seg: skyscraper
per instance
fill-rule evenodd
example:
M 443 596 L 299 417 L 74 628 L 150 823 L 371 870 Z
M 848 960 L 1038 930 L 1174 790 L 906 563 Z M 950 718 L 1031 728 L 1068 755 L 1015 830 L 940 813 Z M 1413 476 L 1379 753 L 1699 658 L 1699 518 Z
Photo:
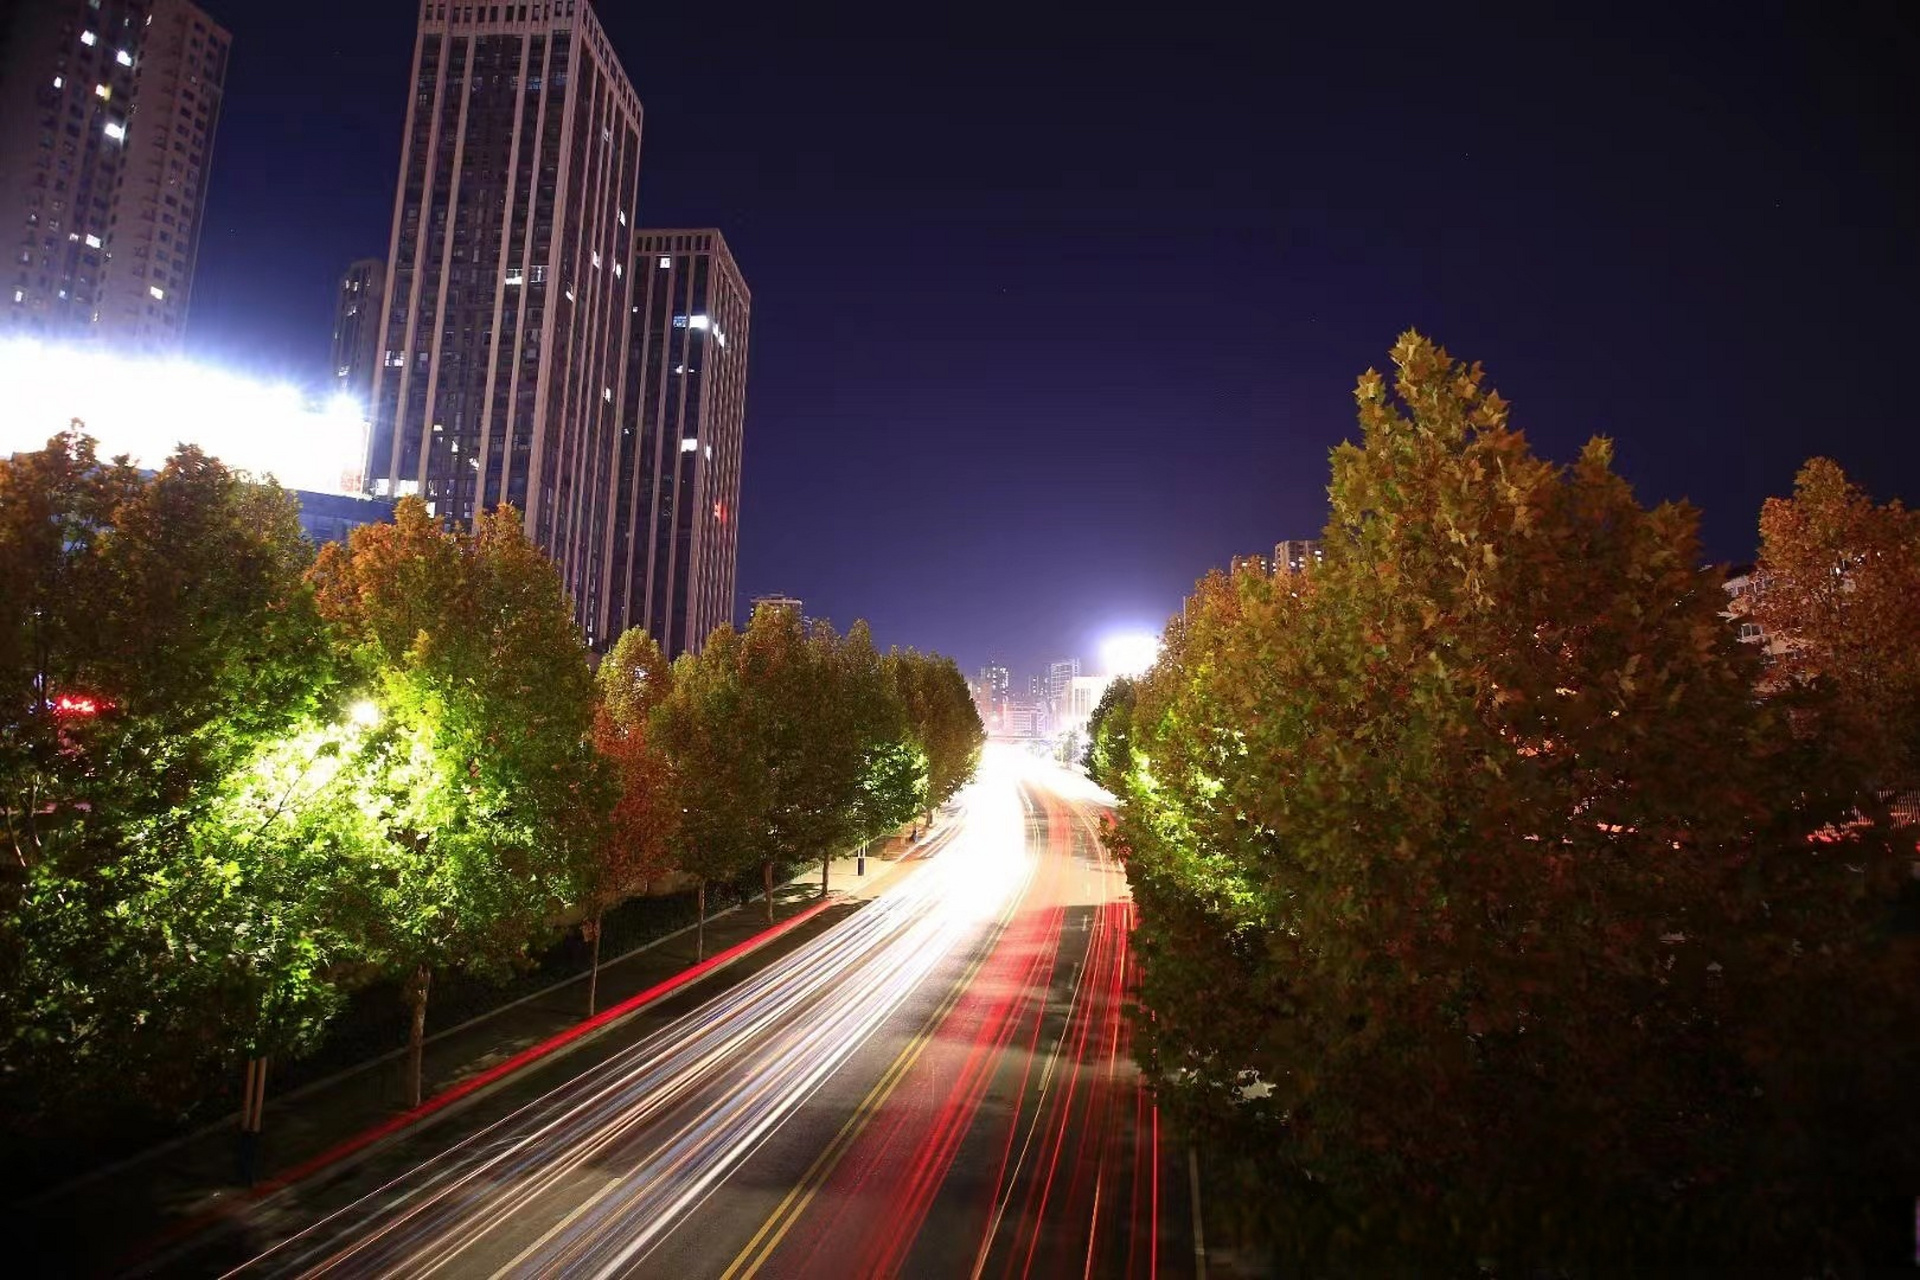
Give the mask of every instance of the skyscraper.
M 1078 658 L 1069 658 L 1052 662 L 1049 666 L 1047 695 L 1051 704 L 1057 708 L 1064 707 L 1067 694 L 1073 680 L 1081 674 L 1080 662 Z
M 184 333 L 230 41 L 229 34 L 187 0 L 21 0 L 13 8 L 0 83 L 0 235 L 11 277 L 0 294 L 6 329 L 56 339 L 100 336 L 132 352 L 176 350 Z
M 384 304 L 385 263 L 378 259 L 362 259 L 351 264 L 339 282 L 332 345 L 333 378 L 336 390 L 351 397 L 363 407 L 370 404 L 375 370 L 378 365 Z
M 504 500 L 522 510 L 528 535 L 556 561 L 590 643 L 603 646 L 616 634 L 604 625 L 621 449 L 638 237 L 635 225 L 642 118 L 641 104 L 586 0 L 479 6 L 422 0 L 389 253 L 384 329 L 375 381 L 368 476 L 376 495 L 420 494 L 434 514 L 461 523 Z
M 709 229 L 648 229 L 641 233 L 628 371 L 622 402 L 617 504 L 603 601 L 591 632 L 611 637 L 627 626 L 645 626 L 668 656 L 700 648 L 709 632 L 733 616 L 751 294 L 719 230 Z

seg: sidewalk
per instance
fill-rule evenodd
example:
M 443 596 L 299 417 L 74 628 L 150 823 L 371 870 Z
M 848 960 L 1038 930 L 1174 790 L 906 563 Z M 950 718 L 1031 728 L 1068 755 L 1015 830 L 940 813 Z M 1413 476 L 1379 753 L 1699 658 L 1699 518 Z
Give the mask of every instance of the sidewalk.
M 68 1260 L 84 1270 L 87 1259 L 101 1265 L 244 1194 L 236 1180 L 237 1118 L 230 1119 L 62 1185 L 11 1209 L 10 1216 L 67 1241 Z M 258 1171 L 262 1185 L 310 1165 L 347 1140 L 403 1115 L 403 1052 L 396 1052 L 275 1098 L 270 1082 Z M 587 1017 L 585 974 L 466 1023 L 428 1035 L 423 1052 L 423 1100 L 456 1088 L 520 1053 L 575 1028 Z M 711 958 L 735 946 L 749 949 L 716 975 L 758 956 L 763 964 L 839 917 L 834 911 L 781 932 L 780 926 L 820 906 L 820 866 L 817 862 L 774 890 L 774 936 L 763 952 L 751 949 L 755 938 L 769 930 L 765 901 L 758 898 L 707 919 L 703 956 Z M 695 930 L 691 926 L 601 965 L 597 1005 L 603 1012 L 696 966 Z M 862 877 L 852 856 L 833 860 L 827 902 L 851 904 L 870 898 L 955 826 L 949 820 L 907 852 L 890 842 L 888 859 L 869 857 Z M 405 1133 L 439 1122 L 506 1081 L 500 1079 L 406 1128 Z M 600 1026 L 539 1060 L 548 1063 L 607 1032 Z M 652 1006 L 650 1002 L 608 1025 L 617 1026 Z M 690 988 L 696 991 L 710 980 L 703 974 Z

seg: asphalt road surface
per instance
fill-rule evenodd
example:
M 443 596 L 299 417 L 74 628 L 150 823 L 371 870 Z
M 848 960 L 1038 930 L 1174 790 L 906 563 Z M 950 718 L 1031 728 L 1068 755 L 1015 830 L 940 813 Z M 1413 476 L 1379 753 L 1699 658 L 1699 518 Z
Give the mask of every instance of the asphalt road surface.
M 990 747 L 953 836 L 922 862 L 898 870 L 885 889 L 779 958 L 671 1018 L 640 1022 L 626 1039 L 539 1077 L 465 1121 L 466 1136 L 442 1130 L 314 1188 L 275 1198 L 206 1245 L 173 1255 L 159 1269 L 171 1273 L 267 1275 L 806 1277 L 1154 1276 L 1191 1274 L 1195 1247 L 1184 1157 L 1161 1149 L 1158 1115 L 1129 1058 L 1130 903 L 1123 873 L 1100 846 L 1100 796 L 1075 775 Z

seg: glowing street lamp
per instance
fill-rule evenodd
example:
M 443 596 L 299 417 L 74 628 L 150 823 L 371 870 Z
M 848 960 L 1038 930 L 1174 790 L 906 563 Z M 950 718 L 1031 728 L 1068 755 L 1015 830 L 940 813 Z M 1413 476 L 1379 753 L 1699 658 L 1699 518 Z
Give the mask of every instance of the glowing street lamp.
M 1157 659 L 1161 642 L 1157 635 L 1145 632 L 1114 634 L 1103 641 L 1101 647 L 1102 661 L 1107 675 L 1118 677 L 1136 677 L 1146 672 Z

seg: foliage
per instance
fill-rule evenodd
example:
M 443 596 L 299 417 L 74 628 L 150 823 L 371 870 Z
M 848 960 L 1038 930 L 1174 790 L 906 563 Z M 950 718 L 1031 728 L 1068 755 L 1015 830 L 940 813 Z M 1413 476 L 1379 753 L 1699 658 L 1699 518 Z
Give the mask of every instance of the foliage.
M 1139 685 L 1133 678 L 1121 676 L 1109 682 L 1087 723 L 1087 746 L 1081 762 L 1094 782 L 1117 794 L 1124 786 L 1125 771 L 1131 758 L 1131 722 Z
M 772 799 L 765 749 L 749 709 L 751 693 L 744 677 L 741 636 L 725 625 L 711 634 L 699 654 L 685 653 L 674 661 L 668 692 L 651 714 L 651 728 L 673 771 L 680 810 L 672 852 L 673 866 L 703 882 L 732 880 L 760 860 Z
M 0 793 L 12 856 L 0 887 L 5 1038 L 0 1061 L 15 1100 L 50 1109 L 77 1095 L 108 1089 L 165 1107 L 190 1097 L 208 1066 L 246 1041 L 309 1036 L 313 1018 L 288 1008 L 266 1027 L 256 989 L 309 989 L 297 925 L 286 942 L 256 951 L 234 921 L 270 915 L 287 882 L 215 836 L 231 815 L 232 780 L 284 735 L 327 715 L 338 681 L 303 573 L 310 555 L 289 496 L 271 484 L 255 484 L 185 446 L 149 481 L 121 460 L 103 464 L 87 436 L 72 432 L 0 465 Z
M 1870 777 L 1891 787 L 1920 785 L 1920 612 L 1920 515 L 1894 502 L 1879 507 L 1829 459 L 1814 458 L 1801 467 L 1791 499 L 1769 498 L 1760 516 L 1761 551 L 1754 617 L 1779 642 L 1772 662 L 1779 683 L 1824 686 L 1812 691 L 1834 739 L 1853 745 Z
M 908 649 L 890 652 L 887 661 L 912 734 L 926 760 L 926 786 L 924 806 L 928 813 L 948 800 L 973 777 L 987 736 L 965 679 L 952 659 Z
M 501 973 L 520 960 L 591 877 L 591 862 L 612 803 L 611 786 L 591 741 L 595 695 L 591 673 L 555 568 L 524 536 L 519 516 L 507 507 L 480 516 L 472 533 L 439 527 L 416 498 L 399 503 L 394 524 L 356 528 L 346 545 L 325 547 L 312 570 L 319 604 L 365 684 L 377 690 L 380 726 L 369 742 L 372 781 L 364 800 L 380 837 L 364 852 L 372 888 L 365 927 L 373 957 L 388 971 L 410 975 L 416 1068 L 428 983 L 437 967 Z
M 607 832 L 592 863 L 588 906 L 593 917 L 642 889 L 669 869 L 671 847 L 679 815 L 669 760 L 654 739 L 649 722 L 653 709 L 667 697 L 671 672 L 652 637 L 644 629 L 630 629 L 621 636 L 595 673 L 600 699 L 594 722 L 594 741 L 618 788 Z
M 1604 1270 L 1700 1256 L 1769 1257 L 1785 1242 L 1816 1239 L 1833 1173 L 1824 1154 L 1859 1136 L 1873 1151 L 1852 1179 L 1901 1173 L 1897 1143 L 1842 1123 L 1836 1099 L 1891 1096 L 1886 1069 L 1862 1055 L 1817 1061 L 1807 1045 L 1860 1047 L 1859 1017 L 1897 1044 L 1917 1043 L 1880 925 L 1899 862 L 1892 845 L 1862 836 L 1841 850 L 1808 842 L 1842 810 L 1833 757 L 1797 744 L 1777 709 L 1754 700 L 1755 660 L 1723 623 L 1718 580 L 1700 572 L 1694 513 L 1682 506 L 1639 507 L 1597 439 L 1565 470 L 1533 456 L 1481 373 L 1412 333 L 1396 345 L 1394 385 L 1370 371 L 1358 384 L 1362 441 L 1335 450 L 1324 561 L 1311 575 L 1217 574 L 1199 583 L 1121 728 L 1109 710 L 1096 746 L 1100 779 L 1125 797 L 1118 831 L 1141 916 L 1141 1054 L 1171 1105 L 1258 1170 L 1263 1200 L 1300 1209 L 1273 1231 L 1319 1267 L 1572 1261 Z

